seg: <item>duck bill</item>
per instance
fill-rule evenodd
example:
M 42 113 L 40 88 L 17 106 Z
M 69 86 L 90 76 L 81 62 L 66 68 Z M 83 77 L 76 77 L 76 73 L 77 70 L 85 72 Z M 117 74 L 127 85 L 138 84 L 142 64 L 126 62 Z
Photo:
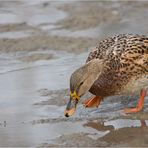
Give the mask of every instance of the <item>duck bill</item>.
M 70 98 L 70 99 L 67 105 L 65 112 L 65 116 L 67 117 L 71 116 L 75 113 L 77 104 L 78 104 L 78 100 Z

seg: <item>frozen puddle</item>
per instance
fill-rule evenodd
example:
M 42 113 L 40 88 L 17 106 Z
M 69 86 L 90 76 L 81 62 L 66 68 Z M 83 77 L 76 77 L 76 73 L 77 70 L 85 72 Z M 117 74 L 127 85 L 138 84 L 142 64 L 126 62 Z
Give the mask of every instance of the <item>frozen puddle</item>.
M 68 80 L 72 70 L 82 64 L 83 60 L 87 54 L 87 53 L 77 56 L 73 54 L 69 54 L 60 52 L 57 59 L 47 60 L 29 63 L 20 62 L 14 59 L 13 58 L 13 54 L 9 57 L 4 58 L 4 55 L 1 57 L 6 60 L 3 64 L 0 64 L 0 91 L 1 89 L 0 98 L 1 109 L 0 112 L 0 123 L 5 123 L 6 121 L 6 126 L 0 125 L 0 133 L 1 131 L 0 140 L 1 146 L 34 146 L 35 144 L 44 142 L 44 140 L 51 138 L 53 134 L 52 131 L 56 134 L 55 137 L 61 134 L 62 132 L 59 133 L 54 131 L 53 129 L 57 129 L 60 123 L 53 125 L 48 124 L 44 125 L 36 125 L 28 124 L 28 122 L 39 119 L 43 116 L 47 118 L 50 116 L 50 111 L 53 112 L 52 108 L 48 110 L 44 110 L 41 108 L 33 106 L 34 103 L 41 101 L 46 98 L 39 95 L 38 90 L 45 88 L 47 88 L 50 90 L 55 90 L 68 88 L 69 85 Z M 51 116 L 55 116 L 59 117 L 61 113 L 63 116 L 63 109 L 58 112 Z
M 30 1 L 22 0 L 24 1 L 18 2 L 19 1 L 13 2 L 7 1 L 6 3 L 1 1 L 2 8 L 1 6 L 0 11 L 0 20 L 1 20 L 0 24 L 4 25 L 5 24 L 9 24 L 14 23 L 12 24 L 19 23 L 24 23 L 24 22 L 29 25 L 37 26 L 44 23 L 51 23 L 51 24 L 56 22 L 62 19 L 64 19 L 67 15 L 66 13 L 57 9 L 53 6 L 49 4 L 48 6 L 48 1 L 46 1 L 47 5 L 47 7 L 44 7 L 44 5 L 45 1 L 39 0 L 38 3 L 30 3 Z M 16 8 L 17 6 L 17 10 Z
M 82 60 L 87 58 L 88 53 L 84 53 L 79 55 L 71 54 L 64 52 L 59 52 L 55 53 L 49 50 L 50 51 L 39 51 L 27 53 L 17 53 L 13 54 L 1 55 L 0 59 L 0 91 L 1 89 L 0 98 L 1 109 L 0 112 L 0 142 L 1 146 L 37 146 L 44 143 L 53 143 L 53 141 L 64 135 L 72 135 L 73 133 L 77 134 L 81 133 L 94 140 L 104 137 L 109 134 L 116 130 L 129 128 L 130 127 L 135 127 L 148 126 L 148 120 L 142 121 L 138 120 L 122 119 L 116 119 L 121 118 L 121 114 L 117 111 L 123 108 L 123 103 L 122 105 L 121 100 L 112 102 L 108 99 L 103 102 L 98 110 L 94 109 L 88 110 L 90 109 L 85 110 L 80 104 L 78 107 L 76 115 L 68 119 L 64 117 L 64 113 L 65 106 L 59 106 L 50 104 L 46 105 L 33 105 L 36 103 L 48 100 L 52 97 L 52 93 L 50 97 L 50 91 L 54 91 L 58 93 L 58 90 L 63 90 L 69 88 L 69 79 L 71 72 L 85 62 Z M 28 54 L 32 55 L 37 53 L 52 54 L 57 57 L 54 59 L 46 60 L 42 60 L 34 62 L 23 62 L 18 60 L 17 57 L 27 56 Z M 39 93 L 39 90 L 45 90 L 49 90 L 49 94 L 44 96 Z M 101 119 L 108 119 L 107 121 L 101 122 L 97 121 L 96 118 Z M 65 96 L 63 92 L 63 96 L 59 92 L 59 99 Z M 112 120 L 113 117 L 117 120 Z
M 3 38 L 10 39 L 14 39 L 23 38 L 31 36 L 33 32 L 30 30 L 31 31 L 27 30 L 29 31 L 20 31 L 6 32 L 0 33 L 0 39 Z

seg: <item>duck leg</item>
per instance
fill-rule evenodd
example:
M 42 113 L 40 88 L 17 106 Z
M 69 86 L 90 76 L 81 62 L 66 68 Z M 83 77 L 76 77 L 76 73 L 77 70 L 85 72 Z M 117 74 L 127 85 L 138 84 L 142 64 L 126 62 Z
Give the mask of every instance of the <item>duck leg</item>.
M 144 99 L 146 95 L 146 90 L 144 89 L 141 90 L 140 98 L 138 102 L 137 107 L 133 108 L 128 108 L 123 111 L 126 113 L 134 113 L 138 112 L 142 110 L 144 105 Z
M 98 96 L 94 96 L 96 97 L 93 97 L 84 101 L 83 103 L 85 107 L 98 107 L 100 103 L 103 98 L 104 97 Z

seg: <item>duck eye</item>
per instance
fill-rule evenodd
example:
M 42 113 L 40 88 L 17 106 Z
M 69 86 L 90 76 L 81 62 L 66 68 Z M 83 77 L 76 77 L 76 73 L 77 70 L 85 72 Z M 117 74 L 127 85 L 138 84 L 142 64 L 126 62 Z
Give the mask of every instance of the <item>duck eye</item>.
M 84 82 L 81 82 L 80 85 L 81 86 Z

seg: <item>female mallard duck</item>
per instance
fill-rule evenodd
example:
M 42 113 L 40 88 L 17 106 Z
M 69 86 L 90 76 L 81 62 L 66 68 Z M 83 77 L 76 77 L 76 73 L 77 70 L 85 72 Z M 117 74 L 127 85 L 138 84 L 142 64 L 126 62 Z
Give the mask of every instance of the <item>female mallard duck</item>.
M 140 98 L 137 107 L 129 109 L 125 109 L 125 113 L 129 113 L 136 112 L 142 110 L 144 103 L 144 99 L 146 95 L 146 90 L 148 87 L 148 37 L 143 35 L 121 34 L 122 35 L 115 36 L 104 40 L 100 42 L 94 50 L 90 52 L 90 53 L 85 64 L 81 67 L 72 73 L 70 80 L 70 100 L 65 111 L 65 116 L 68 117 L 75 113 L 77 103 L 78 103 L 82 95 L 89 91 L 95 96 L 85 101 L 84 104 L 85 107 L 93 107 L 97 106 L 98 107 L 101 101 L 104 97 L 116 95 L 124 95 L 135 94 L 140 93 Z

